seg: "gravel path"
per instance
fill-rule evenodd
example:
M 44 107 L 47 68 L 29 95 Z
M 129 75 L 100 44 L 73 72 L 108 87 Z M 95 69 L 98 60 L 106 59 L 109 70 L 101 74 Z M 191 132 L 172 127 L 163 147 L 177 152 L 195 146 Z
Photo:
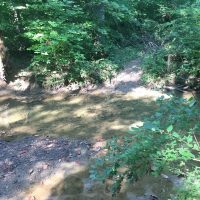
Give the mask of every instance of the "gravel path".
M 79 90 L 77 85 L 71 86 L 69 87 L 71 88 L 64 88 L 60 90 L 66 92 L 73 91 L 78 92 L 82 94 L 112 94 L 129 94 L 139 98 L 143 98 L 147 96 L 152 97 L 156 99 L 162 95 L 165 95 L 159 91 L 153 90 L 144 85 L 142 81 L 142 76 L 143 72 L 140 66 L 140 60 L 136 59 L 127 64 L 122 71 L 117 74 L 116 76 L 102 84 L 101 86 L 89 85 Z
M 110 81 L 105 82 L 103 86 L 97 89 L 97 91 L 115 93 L 126 93 L 133 92 L 136 90 L 134 89 L 144 88 L 142 85 L 141 77 L 142 75 L 142 71 L 140 67 L 139 66 L 140 63 L 139 60 L 135 60 L 126 65 L 125 68 L 120 73 Z
M 49 177 L 66 162 L 76 162 L 85 164 L 92 155 L 99 151 L 99 148 L 93 147 L 87 140 L 76 140 L 64 138 L 53 138 L 38 136 L 29 136 L 16 141 L 7 142 L 0 140 L 0 151 L 1 149 L 0 158 L 0 200 L 22 200 L 22 198 L 18 195 L 27 188 L 36 183 L 40 182 Z M 105 82 L 102 86 L 96 88 L 96 87 L 90 85 L 82 90 L 78 90 L 81 93 L 88 93 L 97 94 L 106 93 L 110 94 L 121 93 L 134 93 L 134 95 L 139 95 L 144 96 L 149 93 L 156 98 L 161 95 L 161 93 L 150 90 L 142 86 L 141 79 L 142 72 L 139 66 L 139 61 L 136 60 L 128 64 L 123 71 L 110 81 Z M 77 86 L 70 88 L 65 88 L 60 92 L 69 92 L 70 89 L 77 91 Z M 3 91 L 9 93 L 11 90 L 4 85 L 4 88 L 0 90 L 0 95 Z M 30 90 L 30 96 L 28 96 L 25 90 L 26 97 L 32 101 L 32 96 Z M 43 91 L 40 95 L 34 95 L 38 98 L 42 97 Z M 29 200 L 35 200 L 34 198 Z
M 112 79 L 105 82 L 101 85 L 100 86 L 94 85 L 89 84 L 82 88 L 79 87 L 79 85 L 75 84 L 70 85 L 70 86 L 59 89 L 60 92 L 70 92 L 75 93 L 77 92 L 82 94 L 89 93 L 95 94 L 104 93 L 112 94 L 115 93 L 124 93 L 135 92 L 137 88 L 138 89 L 144 88 L 142 89 L 146 88 L 142 86 L 141 75 L 142 77 L 142 71 L 139 65 L 140 65 L 140 61 L 138 60 L 134 60 L 125 66 L 123 70 L 120 72 L 114 77 Z M 57 92 L 58 90 L 54 91 Z
M 84 140 L 75 140 L 63 138 L 54 138 L 34 136 L 30 136 L 17 141 L 8 142 L 0 141 L 0 147 L 1 151 L 0 158 L 0 200 L 13 199 L 17 199 L 16 194 L 20 193 L 25 188 L 29 188 L 33 184 L 41 181 L 45 179 L 54 173 L 63 163 L 68 162 L 76 161 L 81 162 L 87 161 L 92 154 L 95 152 L 91 150 L 91 145 L 88 141 Z

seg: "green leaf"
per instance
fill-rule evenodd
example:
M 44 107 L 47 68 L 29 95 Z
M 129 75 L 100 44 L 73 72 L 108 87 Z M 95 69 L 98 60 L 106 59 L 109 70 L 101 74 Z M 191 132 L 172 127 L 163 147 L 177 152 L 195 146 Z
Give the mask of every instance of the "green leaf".
M 191 99 L 193 100 L 190 100 L 189 106 L 190 108 L 194 106 L 196 104 L 196 100 L 195 99 Z
M 199 150 L 199 148 L 197 144 L 194 144 L 193 149 L 195 150 Z
M 179 151 L 180 155 L 184 157 L 184 159 L 191 159 L 195 157 L 188 149 L 181 148 L 180 150 L 179 148 Z
M 54 37 L 59 35 L 58 34 L 56 31 L 51 31 L 50 34 L 50 36 Z
M 49 24 L 53 27 L 57 27 L 57 23 L 53 21 L 48 21 Z
M 167 132 L 171 132 L 173 129 L 173 125 L 171 125 L 167 128 Z
M 188 136 L 187 138 L 187 142 L 190 143 L 193 141 L 193 137 L 192 136 Z
M 173 137 L 178 138 L 180 138 L 180 136 L 177 132 L 173 132 L 172 136 L 173 134 Z

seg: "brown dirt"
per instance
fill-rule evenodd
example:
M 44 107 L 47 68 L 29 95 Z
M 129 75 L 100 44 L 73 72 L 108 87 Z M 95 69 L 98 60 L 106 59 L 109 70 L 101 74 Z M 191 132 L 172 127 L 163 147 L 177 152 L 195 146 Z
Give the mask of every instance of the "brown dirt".
M 38 88 L 26 91 L 26 87 L 23 87 L 23 83 L 16 89 L 17 86 L 12 84 L 7 86 L 3 85 L 0 89 L 0 126 L 1 130 L 0 135 L 1 139 L 8 141 L 12 141 L 18 139 L 22 144 L 25 136 L 53 136 L 54 138 L 62 136 L 70 138 L 91 140 L 97 150 L 104 144 L 107 139 L 117 135 L 122 135 L 127 134 L 128 126 L 136 126 L 141 124 L 145 116 L 149 116 L 155 109 L 155 99 L 163 94 L 157 91 L 153 91 L 142 86 L 141 78 L 142 72 L 139 66 L 139 61 L 133 61 L 126 66 L 125 69 L 109 82 L 104 83 L 102 86 L 97 87 L 89 86 L 77 92 L 68 90 L 70 88 L 64 88 L 58 92 L 54 92 L 44 91 Z M 47 177 L 42 183 L 36 183 L 27 191 L 21 192 L 18 195 L 19 198 L 24 199 L 44 200 L 51 199 L 51 194 L 53 189 L 63 183 L 63 180 L 71 174 L 63 172 L 69 170 L 73 170 L 71 175 L 81 177 L 81 181 L 86 177 L 87 171 L 87 164 L 82 165 L 75 163 L 65 162 L 63 168 L 55 169 L 52 175 Z M 111 199 L 110 195 L 107 194 L 100 196 L 100 192 L 73 195 L 69 194 L 68 197 L 62 197 L 65 199 Z M 120 199 L 138 199 L 130 192 L 129 198 L 125 192 Z M 5 198 L 2 199 L 0 195 L 0 200 L 5 200 Z M 79 174 L 83 172 L 84 176 Z M 62 198 L 57 196 L 58 200 Z

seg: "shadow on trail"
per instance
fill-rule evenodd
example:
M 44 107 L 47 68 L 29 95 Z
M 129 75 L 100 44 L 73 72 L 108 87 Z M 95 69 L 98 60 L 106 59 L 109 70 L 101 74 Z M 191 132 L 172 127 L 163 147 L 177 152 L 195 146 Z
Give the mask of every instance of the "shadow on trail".
M 23 138 L 23 141 L 19 140 L 10 142 L 0 141 L 1 154 L 0 157 L 0 166 L 1 170 L 0 177 L 1 175 L 0 184 L 0 199 L 17 199 L 18 194 L 17 193 L 24 190 L 29 188 L 36 183 L 41 184 L 41 180 L 42 181 L 49 177 L 56 172 L 61 171 L 66 173 L 71 174 L 76 166 L 75 162 L 79 159 L 79 162 L 86 160 L 90 157 L 90 145 L 87 141 L 75 140 L 64 139 L 64 138 L 55 139 L 47 137 L 42 137 L 31 136 Z M 61 181 L 61 178 L 57 180 Z M 54 180 L 53 184 L 56 182 Z
M 137 82 L 131 81 L 126 81 L 128 82 L 122 81 L 116 85 L 115 88 L 116 91 L 126 93 L 134 91 L 134 89 L 138 88 L 139 86 L 138 82 L 136 81 Z
M 73 174 L 77 175 L 81 171 L 87 171 L 86 164 L 80 164 L 81 159 L 86 162 L 89 158 L 87 146 L 81 143 L 85 139 L 94 141 L 92 142 L 103 141 L 114 136 L 127 134 L 126 133 L 130 124 L 136 125 L 155 110 L 155 104 L 154 97 L 146 95 L 139 96 L 131 94 L 99 94 L 71 95 L 61 94 L 51 95 L 45 92 L 37 93 L 18 93 L 10 89 L 0 89 L 0 118 L 1 136 L 0 145 L 2 153 L 0 157 L 0 167 L 5 170 L 0 174 L 2 177 L 0 181 L 1 189 L 0 199 L 5 199 L 9 196 L 15 196 L 19 190 L 23 190 L 30 187 L 36 192 L 36 195 L 41 195 L 39 199 L 48 199 L 51 194 L 55 192 L 52 188 L 61 187 L 62 182 L 68 175 Z M 80 195 L 80 199 L 95 199 L 89 197 L 87 192 L 86 197 L 78 194 L 76 200 Z M 76 141 L 70 145 L 71 138 L 75 138 Z M 54 136 L 54 139 L 49 138 L 46 136 Z M 66 140 L 59 136 L 70 138 Z M 43 180 L 48 180 L 42 185 Z M 108 194 L 107 199 L 111 199 Z M 98 192 L 92 195 L 98 195 Z M 4 142 L 6 140 L 11 142 Z M 72 159 L 68 160 L 70 156 Z
M 10 54 L 9 59 L 6 65 L 6 79 L 8 83 L 15 81 L 18 76 L 18 75 L 22 70 L 27 69 L 28 65 L 29 67 L 31 62 L 32 56 L 29 56 L 31 55 L 24 52 L 11 52 L 11 56 Z
M 90 94 L 86 95 L 66 96 L 64 94 L 58 95 L 49 95 L 45 94 L 28 96 L 12 94 L 13 93 L 5 94 L 0 97 L 1 108 L 0 113 L 1 120 L 0 125 L 2 130 L 10 136 L 17 136 L 26 134 L 30 135 L 39 134 L 37 135 L 68 136 L 76 138 L 87 138 L 92 139 L 96 137 L 110 138 L 114 135 L 122 134 L 127 130 L 129 125 L 142 120 L 144 116 L 145 116 L 152 112 L 155 108 L 155 103 L 151 98 L 147 97 L 138 98 L 131 95 L 122 94 L 122 95 L 113 94 L 107 95 L 94 95 Z

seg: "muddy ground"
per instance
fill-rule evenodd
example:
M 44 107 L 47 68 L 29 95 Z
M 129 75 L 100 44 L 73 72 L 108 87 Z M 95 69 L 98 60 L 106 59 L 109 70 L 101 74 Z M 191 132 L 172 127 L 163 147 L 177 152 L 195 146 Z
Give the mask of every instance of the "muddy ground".
M 23 200 L 80 199 L 112 199 L 111 195 L 102 184 L 91 182 L 88 178 L 88 165 L 90 158 L 96 155 L 105 144 L 106 140 L 114 136 L 127 134 L 128 126 L 136 126 L 142 124 L 144 117 L 148 117 L 156 108 L 155 101 L 157 97 L 164 95 L 160 92 L 151 90 L 143 86 L 141 79 L 142 72 L 139 66 L 139 61 L 135 60 L 127 65 L 124 70 L 111 80 L 98 87 L 90 86 L 77 90 L 75 86 L 52 92 L 42 90 L 38 88 L 31 90 L 28 82 L 23 80 L 13 81 L 8 85 L 2 84 L 0 91 L 0 138 L 0 147 L 1 151 L 0 158 L 0 165 L 1 169 L 0 176 L 0 200 Z M 164 200 L 172 186 L 172 181 L 163 179 L 153 180 L 149 178 L 138 186 L 129 190 L 125 189 L 116 199 L 145 200 L 149 200 L 160 196 L 162 200 Z M 163 184 L 165 191 L 155 189 Z

